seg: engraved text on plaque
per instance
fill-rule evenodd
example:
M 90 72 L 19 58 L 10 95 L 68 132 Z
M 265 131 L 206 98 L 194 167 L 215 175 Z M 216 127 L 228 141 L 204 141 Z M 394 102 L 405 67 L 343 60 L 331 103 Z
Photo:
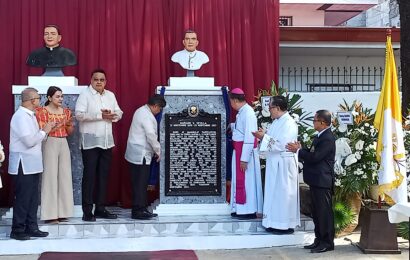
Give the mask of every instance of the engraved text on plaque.
M 165 134 L 166 152 L 167 156 L 165 160 L 165 195 L 170 196 L 198 196 L 221 195 L 221 114 L 206 114 L 195 117 L 190 117 L 178 114 L 169 114 L 165 116 Z

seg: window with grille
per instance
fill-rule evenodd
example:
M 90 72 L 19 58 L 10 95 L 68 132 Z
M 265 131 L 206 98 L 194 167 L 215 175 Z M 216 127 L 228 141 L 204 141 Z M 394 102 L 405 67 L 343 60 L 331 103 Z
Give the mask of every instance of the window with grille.
M 293 25 L 292 20 L 292 16 L 280 16 L 279 19 L 279 26 L 291 26 Z

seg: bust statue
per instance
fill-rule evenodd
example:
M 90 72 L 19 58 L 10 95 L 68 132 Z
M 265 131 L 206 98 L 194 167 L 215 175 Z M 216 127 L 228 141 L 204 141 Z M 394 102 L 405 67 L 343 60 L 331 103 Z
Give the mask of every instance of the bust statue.
M 45 69 L 43 76 L 64 76 L 62 69 L 63 67 L 75 65 L 77 64 L 77 60 L 75 54 L 69 49 L 60 46 L 60 42 L 62 37 L 59 28 L 55 25 L 46 25 L 44 28 L 44 38 L 45 46 L 41 48 L 34 50 L 27 58 L 26 64 L 33 67 L 40 67 Z
M 196 32 L 188 29 L 185 33 L 183 41 L 184 49 L 173 54 L 171 60 L 176 63 L 179 63 L 181 67 L 187 70 L 187 76 L 194 76 L 194 71 L 199 70 L 203 64 L 209 63 L 209 58 L 206 53 L 203 52 L 196 49 L 199 43 Z

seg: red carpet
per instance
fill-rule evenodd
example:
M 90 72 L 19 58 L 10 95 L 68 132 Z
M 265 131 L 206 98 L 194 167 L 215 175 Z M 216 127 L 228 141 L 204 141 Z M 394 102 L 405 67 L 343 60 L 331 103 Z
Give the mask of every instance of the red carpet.
M 196 260 L 198 259 L 194 251 L 190 250 L 170 250 L 168 251 L 154 251 L 132 252 L 45 252 L 40 255 L 39 260 L 164 260 L 168 259 L 187 260 Z

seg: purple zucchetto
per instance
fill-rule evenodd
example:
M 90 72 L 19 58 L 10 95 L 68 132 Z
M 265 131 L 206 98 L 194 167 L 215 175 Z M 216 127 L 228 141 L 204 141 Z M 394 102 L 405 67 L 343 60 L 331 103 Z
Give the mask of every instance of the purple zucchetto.
M 243 90 L 239 88 L 235 88 L 230 92 L 233 94 L 244 95 L 245 94 Z

